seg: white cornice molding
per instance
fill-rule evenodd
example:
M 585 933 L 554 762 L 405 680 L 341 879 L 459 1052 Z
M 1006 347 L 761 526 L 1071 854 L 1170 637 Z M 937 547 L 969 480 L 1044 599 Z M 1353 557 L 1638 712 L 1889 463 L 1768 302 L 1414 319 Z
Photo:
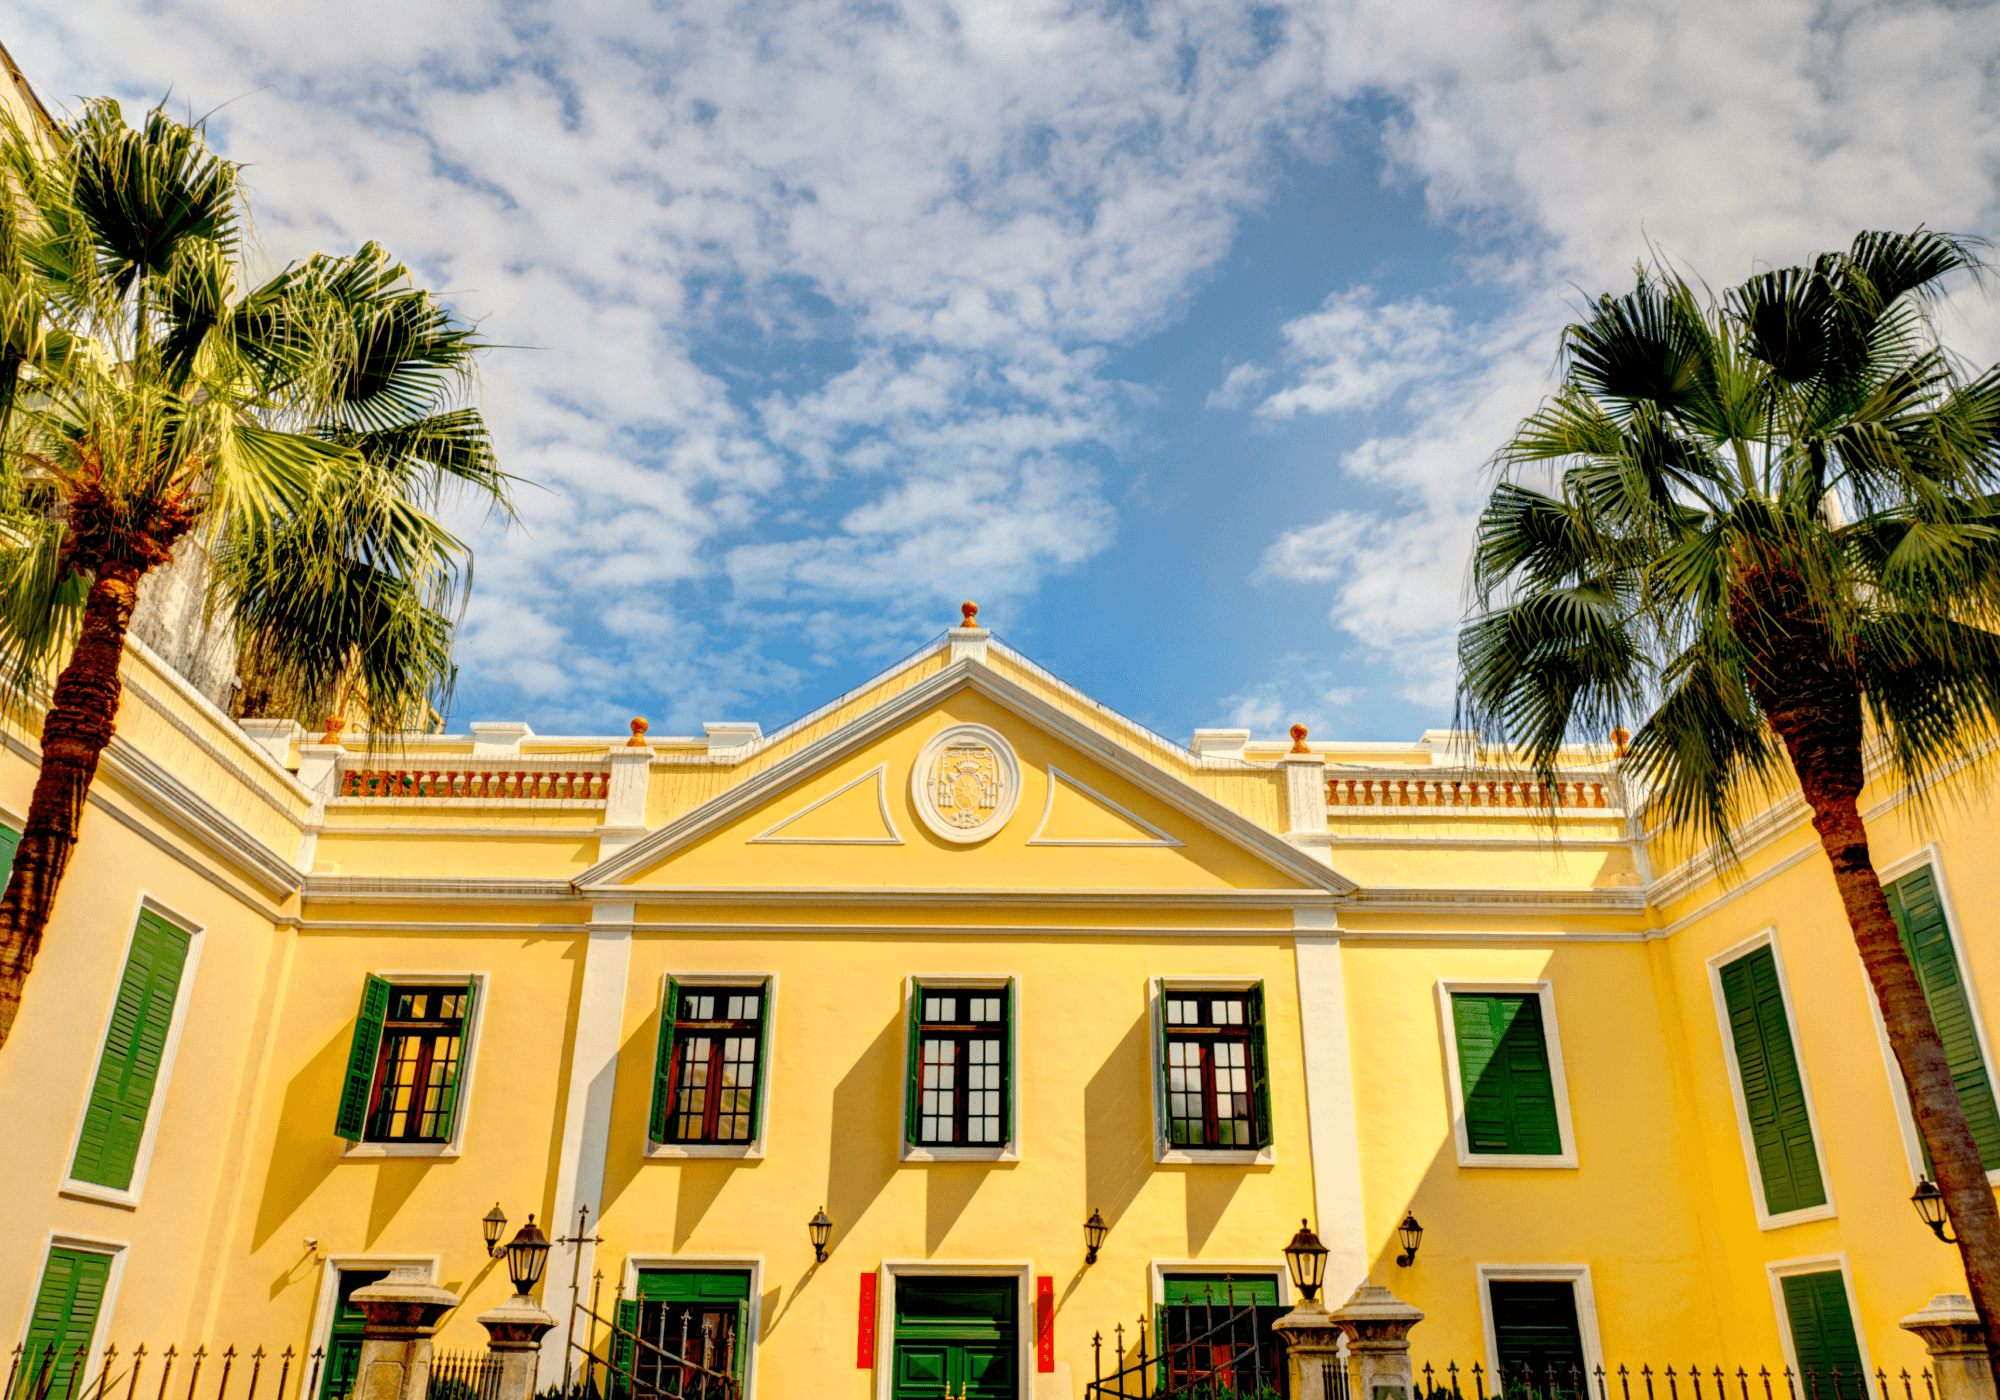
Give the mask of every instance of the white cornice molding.
M 1336 898 L 1320 890 L 1282 889 L 1105 889 L 957 887 L 907 888 L 861 887 L 676 887 L 660 889 L 620 886 L 642 905 L 696 904 L 890 906 L 895 907 L 965 905 L 1005 907 L 1101 907 L 1108 906 L 1284 908 L 1321 901 L 1333 904 Z
M 1437 912 L 1446 909 L 1469 912 L 1509 914 L 1564 914 L 1587 913 L 1643 915 L 1649 908 L 1646 890 L 1639 886 L 1561 890 L 1543 889 L 1404 887 L 1373 886 L 1356 891 L 1341 905 L 1344 913 L 1376 912 Z
M 309 903 L 335 903 L 411 902 L 416 903 L 568 903 L 581 898 L 571 882 L 559 879 L 488 877 L 439 878 L 348 874 L 329 872 L 305 875 L 302 894 Z
M 767 799 L 883 735 L 906 720 L 961 689 L 972 689 L 1058 738 L 1219 835 L 1312 887 L 1338 894 L 1354 889 L 1355 883 L 1286 843 L 1283 839 L 1149 763 L 985 665 L 962 660 L 894 696 L 790 756 L 757 773 L 629 847 L 581 873 L 574 882 L 581 891 L 605 894 L 624 889 L 624 881 Z

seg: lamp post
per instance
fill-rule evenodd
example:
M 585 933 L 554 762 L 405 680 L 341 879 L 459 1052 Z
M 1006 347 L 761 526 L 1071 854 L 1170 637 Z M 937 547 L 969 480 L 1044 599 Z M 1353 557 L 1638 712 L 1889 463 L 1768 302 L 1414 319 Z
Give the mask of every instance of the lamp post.
M 1414 1216 L 1413 1211 L 1406 1211 L 1406 1215 L 1398 1228 L 1399 1237 L 1404 1249 L 1395 1262 L 1402 1267 L 1408 1267 L 1413 1264 L 1423 1233 L 1423 1228 Z
M 1309 1303 L 1315 1299 L 1323 1281 L 1326 1259 L 1328 1252 L 1306 1221 L 1302 1219 L 1301 1228 L 1284 1250 L 1293 1281 L 1305 1301 Z
M 1083 1225 L 1087 1249 L 1085 1263 L 1088 1265 L 1097 1262 L 1099 1250 L 1108 1232 L 1108 1225 L 1104 1220 L 1099 1209 L 1094 1208 L 1089 1218 Z
M 827 1261 L 828 1256 L 826 1247 L 829 1241 L 832 1223 L 822 1206 L 808 1224 L 809 1234 L 815 1253 L 817 1262 L 823 1263 Z
M 1940 1240 L 1948 1244 L 1958 1243 L 1956 1237 L 1947 1233 L 1948 1216 L 1944 1195 L 1933 1181 L 1926 1176 L 1920 1182 L 1910 1199 L 1922 1220 Z
M 497 1200 L 495 1206 L 483 1219 L 482 1223 L 484 1236 L 489 1258 L 498 1257 L 500 1252 L 499 1243 L 505 1229 L 507 1219 Z

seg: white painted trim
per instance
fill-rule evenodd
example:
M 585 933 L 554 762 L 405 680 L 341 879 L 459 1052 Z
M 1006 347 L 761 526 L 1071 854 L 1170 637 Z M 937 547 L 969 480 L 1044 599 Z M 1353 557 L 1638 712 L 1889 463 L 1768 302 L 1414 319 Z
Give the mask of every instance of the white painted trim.
M 639 1272 L 692 1272 L 747 1271 L 750 1277 L 742 1336 L 746 1349 L 742 1400 L 748 1400 L 756 1394 L 758 1345 L 761 1334 L 764 1256 L 736 1256 L 628 1254 L 624 1260 L 622 1297 L 636 1299 Z
M 1339 938 L 1299 936 L 1294 939 L 1303 1068 L 1317 1233 L 1328 1249 L 1324 1292 L 1342 1300 L 1367 1279 L 1369 1260 L 1362 1188 L 1359 1135 L 1344 988 L 1344 960 Z
M 893 819 L 886 792 L 886 763 L 877 766 L 773 825 L 758 835 L 748 839 L 749 844 L 870 845 L 876 844 L 897 845 L 905 844 Z M 820 807 L 871 779 L 875 780 L 880 815 L 889 835 L 882 837 L 788 837 L 776 835 L 785 827 L 802 819 Z
M 139 1206 L 161 1124 L 178 1048 L 185 1025 L 201 953 L 205 945 L 205 928 L 171 910 L 164 902 L 141 890 L 136 896 L 124 958 L 121 962 L 97 1038 L 100 1053 L 93 1062 L 76 1115 L 58 1194 L 69 1197 L 134 1210 Z M 124 1189 L 79 1180 L 71 1176 L 97 1078 L 139 922 L 148 911 L 188 933 L 189 942 L 135 1160 L 130 1185 Z
M 904 1048 L 899 1119 L 899 1162 L 983 1161 L 1012 1162 L 1021 1160 L 1020 1091 L 1021 1000 L 1019 976 L 928 976 L 912 973 L 904 978 Z M 1006 1140 L 996 1146 L 960 1147 L 924 1147 L 911 1144 L 908 1118 L 910 1077 L 918 1068 L 910 1063 L 911 1038 L 908 1032 L 913 1014 L 914 987 L 920 983 L 928 990 L 971 990 L 1005 988 L 1009 997 L 1008 1078 L 1008 1116 Z
M 400 1266 L 416 1266 L 425 1269 L 427 1278 L 435 1283 L 440 1260 L 439 1255 L 397 1255 L 331 1254 L 322 1258 L 312 1323 L 305 1356 L 328 1347 L 338 1298 L 340 1271 L 381 1270 L 391 1271 Z M 315 1396 L 303 1400 L 316 1400 Z
M 911 769 L 910 787 L 913 806 L 924 825 L 938 838 L 957 845 L 970 845 L 986 841 L 1005 827 L 1017 809 L 1022 783 L 1022 770 L 1017 756 L 1006 737 L 989 726 L 973 723 L 952 723 L 937 731 L 922 746 Z M 936 794 L 930 791 L 932 770 L 942 751 L 953 743 L 970 740 L 984 745 L 993 753 L 1004 787 L 991 815 L 976 827 L 964 828 L 948 824 L 937 811 Z
M 1033 1294 L 1034 1267 L 1032 1261 L 940 1261 L 884 1259 L 878 1267 L 875 1384 L 875 1400 L 892 1400 L 895 1308 L 894 1287 L 898 1276 L 933 1276 L 1014 1277 L 1018 1279 L 1017 1312 L 1018 1344 L 1017 1394 L 1025 1397 L 1033 1392 L 1033 1352 L 1036 1330 L 1036 1315 Z
M 451 1136 L 442 1143 L 395 1142 L 381 1143 L 363 1140 L 342 1143 L 341 1161 L 407 1158 L 455 1159 L 461 1156 L 466 1129 L 470 1118 L 481 1026 L 485 1017 L 491 993 L 490 973 L 465 970 L 427 971 L 395 971 L 375 971 L 369 974 L 396 986 L 446 986 L 467 985 L 475 987 L 472 1019 L 463 1029 L 460 1069 Z M 375 1075 L 381 1074 L 379 1045 Z M 371 1078 L 371 1101 L 375 1084 Z
M 1844 1252 L 1767 1262 L 1765 1266 L 1785 1362 L 1795 1377 L 1801 1373 L 1781 1284 L 1782 1279 L 1797 1275 L 1836 1271 L 1840 1274 L 1865 1376 L 1872 1376 L 1875 1368 L 1869 1350 L 1867 1330 L 1863 1323 L 1848 1255 Z
M 1705 961 L 1726 1065 L 1726 1072 L 1748 1174 L 1751 1198 L 1759 1229 L 1766 1231 L 1838 1216 L 1821 1133 L 1781 949 L 1777 942 L 1775 926 L 1768 928 L 1712 956 Z M 1733 1030 L 1721 978 L 1726 967 L 1767 946 L 1771 949 L 1785 1018 L 1807 1111 L 1817 1165 L 1827 1199 L 1823 1205 L 1774 1214 L 1770 1212 L 1749 1118 Z
M 1994 1076 L 1995 1057 L 1972 971 L 1965 955 L 1966 944 L 1944 872 L 1940 846 L 1933 841 L 1896 860 L 1877 866 L 1878 879 L 1885 890 L 1893 881 L 1927 865 L 1931 869 L 1966 998 L 1990 1084 L 2000 1093 L 2000 1079 Z M 1864 968 L 1857 962 L 1863 984 L 1863 993 L 1874 1023 L 1913 1186 L 1924 1178 L 1923 1153 L 1903 1077 L 1888 1037 L 1877 996 Z M 2000 1167 L 1987 1171 L 1988 1183 L 2000 1187 Z
M 34 1288 L 27 1295 L 16 1346 L 25 1344 L 33 1319 L 35 1302 L 45 1279 L 52 1249 L 59 1247 L 106 1255 L 109 1259 L 104 1292 L 92 1330 L 86 1362 L 73 1394 L 84 1393 L 102 1367 L 103 1356 L 109 1341 L 113 1316 L 130 1247 L 129 1241 L 107 1239 L 51 1229 L 46 1237 L 41 1268 L 36 1274 Z
M 1048 784 L 1044 808 L 1038 825 L 1026 844 L 1031 845 L 1080 847 L 1180 847 L 1185 844 L 1155 825 L 1050 763 L 1047 769 Z M 1058 782 L 1067 783 L 1075 790 L 1110 809 L 1125 819 L 1153 834 L 1153 839 L 1119 838 L 1051 838 L 1043 835 L 1051 815 Z
M 1521 1169 L 1573 1169 L 1579 1165 L 1551 981 L 1472 981 L 1441 979 L 1435 984 L 1440 1033 L 1445 1053 L 1453 1131 L 1458 1163 L 1462 1167 Z M 1515 994 L 1533 992 L 1538 996 L 1563 1151 L 1561 1155 L 1479 1154 L 1471 1153 L 1465 1118 L 1464 1094 L 1451 997 L 1458 992 L 1473 994 Z
M 1155 1307 L 1164 1305 L 1164 1281 L 1167 1274 L 1215 1273 L 1234 1274 L 1247 1277 L 1272 1277 L 1276 1279 L 1278 1305 L 1289 1306 L 1291 1302 L 1291 1284 L 1288 1265 L 1282 1260 L 1182 1259 L 1154 1259 L 1149 1262 L 1149 1299 Z
M 766 1134 L 772 1090 L 771 1069 L 775 1060 L 778 973 L 693 972 L 662 972 L 657 1002 L 661 1016 L 668 1014 L 665 997 L 670 980 L 682 987 L 762 985 L 764 1002 L 762 1041 L 759 1048 L 759 1073 L 763 1080 L 754 1093 L 756 1113 L 751 1140 L 745 1143 L 662 1143 L 646 1138 L 644 1153 L 647 1160 L 725 1159 L 740 1160 L 761 1160 L 765 1154 Z M 657 1078 L 658 1068 L 655 1061 L 651 1078 Z M 647 1130 L 650 1135 L 650 1092 Z M 654 1053 L 657 1062 L 657 1035 Z
M 1264 979 L 1235 976 L 1198 976 L 1147 977 L 1145 987 L 1149 1027 L 1148 1060 L 1152 1067 L 1149 1100 L 1152 1118 L 1154 1159 L 1157 1165 L 1274 1165 L 1277 1160 L 1274 1122 L 1271 1126 L 1273 1145 L 1257 1149 L 1213 1148 L 1191 1149 L 1171 1146 L 1168 1141 L 1168 1125 L 1161 1114 L 1167 1068 L 1160 1058 L 1164 1012 L 1161 1003 L 1164 991 L 1244 991 L 1265 986 Z M 1266 1002 L 1266 1069 L 1272 1060 L 1269 1039 L 1269 1008 Z
M 1512 1265 L 1478 1264 L 1476 1274 L 1488 1376 L 1498 1372 L 1497 1343 L 1489 1284 L 1495 1282 L 1570 1281 L 1573 1287 L 1586 1371 L 1593 1373 L 1603 1365 L 1590 1266 L 1586 1264 L 1568 1265 Z

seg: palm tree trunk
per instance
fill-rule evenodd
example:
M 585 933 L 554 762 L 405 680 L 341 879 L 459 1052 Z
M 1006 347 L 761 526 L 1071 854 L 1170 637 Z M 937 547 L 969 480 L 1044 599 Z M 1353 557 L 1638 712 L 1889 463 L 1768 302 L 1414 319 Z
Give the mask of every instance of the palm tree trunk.
M 91 586 L 77 647 L 59 676 L 41 735 L 41 767 L 5 896 L 0 898 L 0 1045 L 4 1045 L 18 1014 L 26 979 L 35 959 L 64 874 L 76 846 L 81 818 L 101 753 L 113 736 L 122 689 L 119 667 L 144 568 L 136 563 L 100 567 Z
M 1989 1357 L 2000 1375 L 2000 1342 L 1992 1322 L 2000 1312 L 2000 1211 L 1967 1120 L 1922 988 L 1907 956 L 1873 863 L 1857 799 L 1865 780 L 1859 695 L 1830 705 L 1824 688 L 1808 685 L 1795 689 L 1821 692 L 1803 704 L 1765 706 L 1773 725 L 1785 742 L 1833 873 L 1863 966 L 1878 1000 L 1890 1045 L 1902 1075 L 1919 1135 L 1927 1148 L 1956 1236 L 1970 1295 L 1987 1332 Z

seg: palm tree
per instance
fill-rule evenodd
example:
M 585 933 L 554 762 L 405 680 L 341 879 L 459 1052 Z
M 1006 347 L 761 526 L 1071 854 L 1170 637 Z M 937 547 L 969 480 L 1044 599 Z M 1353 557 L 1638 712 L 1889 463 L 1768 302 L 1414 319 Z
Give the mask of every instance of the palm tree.
M 2000 368 L 1970 374 L 1940 346 L 1931 315 L 1944 278 L 1982 268 L 1969 242 L 1924 231 L 1861 234 L 1848 250 L 1754 277 L 1717 299 L 1661 264 L 1642 268 L 1629 295 L 1602 298 L 1563 334 L 1561 386 L 1495 456 L 1498 478 L 1480 520 L 1471 569 L 1472 615 L 1460 638 L 1459 720 L 1486 750 L 1516 749 L 1551 777 L 1559 745 L 1640 720 L 1625 762 L 1667 825 L 1733 856 L 1730 834 L 1745 806 L 1796 780 L 1823 846 L 1958 1238 L 1972 1299 L 1989 1325 L 2000 1305 L 2000 1217 L 1935 1028 L 1873 866 L 1857 799 L 1875 755 L 1927 805 L 1942 774 L 1993 737 L 2000 705 Z
M 339 700 L 365 708 L 372 733 L 397 730 L 448 690 L 453 619 L 470 582 L 470 553 L 434 513 L 457 495 L 510 514 L 509 478 L 497 468 L 481 416 L 464 402 L 480 341 L 373 243 L 346 257 L 316 256 L 248 286 L 240 168 L 207 150 L 202 130 L 153 111 L 133 128 L 113 101 L 90 102 L 49 144 L 14 128 L 0 136 L 0 173 L 14 198 L 0 197 L 0 685 L 17 711 L 42 710 L 41 767 L 0 911 L 0 1043 L 5 1043 L 70 857 L 100 754 L 112 736 L 121 690 L 119 667 L 141 580 L 192 540 L 207 549 L 211 607 L 232 618 L 240 648 L 268 687 L 314 717 Z

